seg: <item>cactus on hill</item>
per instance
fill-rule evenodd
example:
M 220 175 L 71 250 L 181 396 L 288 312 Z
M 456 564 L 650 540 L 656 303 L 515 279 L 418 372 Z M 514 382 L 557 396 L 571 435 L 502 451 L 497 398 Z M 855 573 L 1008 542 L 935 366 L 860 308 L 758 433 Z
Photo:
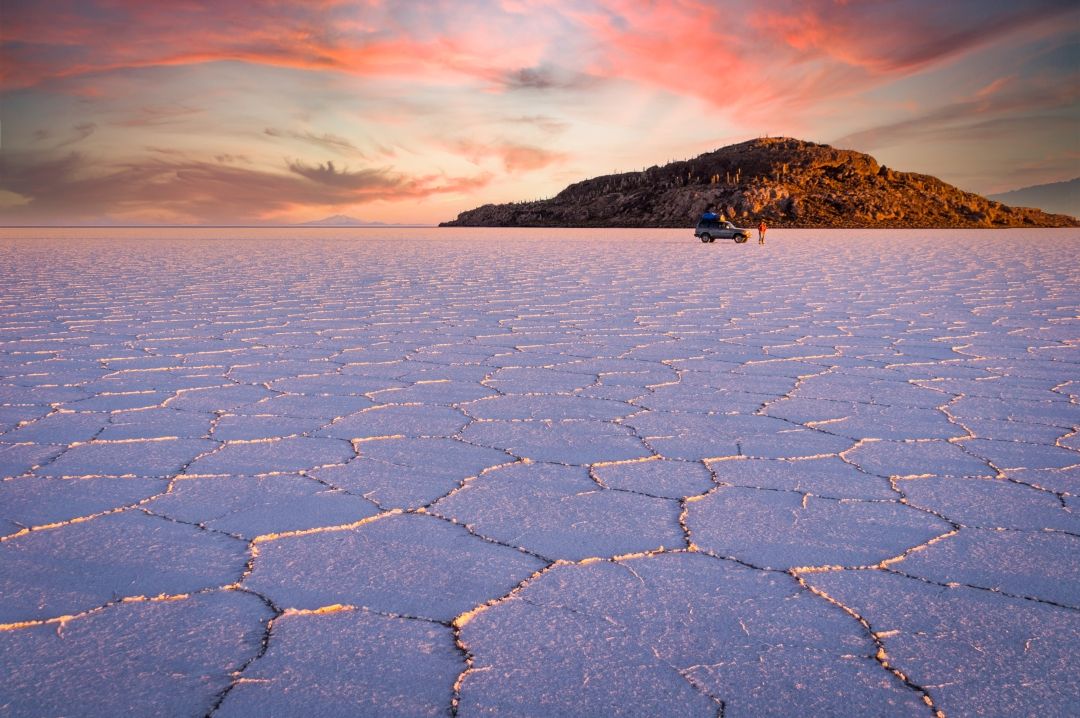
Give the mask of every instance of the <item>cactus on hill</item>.
M 957 188 L 931 176 L 897 171 L 886 167 L 867 154 L 789 138 L 762 138 L 718 149 L 695 158 L 633 172 L 602 176 L 574 183 L 551 199 L 500 205 L 490 204 L 465 212 L 442 226 L 684 227 L 694 222 L 706 208 L 712 207 L 737 223 L 762 220 L 779 227 L 948 227 L 952 228 L 1035 227 L 1080 227 L 1073 216 L 1049 214 L 1036 209 L 1012 207 Z

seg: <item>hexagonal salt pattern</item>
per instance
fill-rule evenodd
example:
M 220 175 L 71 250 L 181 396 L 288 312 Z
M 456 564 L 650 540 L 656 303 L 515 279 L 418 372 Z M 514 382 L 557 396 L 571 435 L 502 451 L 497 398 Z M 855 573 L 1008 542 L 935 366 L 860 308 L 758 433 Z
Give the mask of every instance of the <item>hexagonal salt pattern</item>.
M 214 714 L 222 718 L 259 717 L 270 715 L 315 715 L 328 718 L 346 718 L 359 715 L 404 716 L 445 716 L 453 695 L 453 685 L 461 669 L 462 659 L 449 627 L 435 623 L 392 617 L 357 609 L 342 609 L 317 613 L 290 612 L 274 620 L 267 651 L 245 674 L 245 680 L 234 687 Z
M 526 553 L 473 536 L 462 527 L 426 514 L 383 514 L 351 528 L 267 537 L 258 545 L 258 560 L 245 585 L 267 596 L 278 606 L 311 610 L 333 605 L 356 605 L 387 612 L 447 621 L 490 597 L 501 596 L 544 565 L 543 561 Z
M 1080 688 L 1071 663 L 1080 634 L 1080 612 L 1039 601 L 1021 599 L 961 585 L 946 586 L 883 572 L 847 571 L 809 575 L 808 583 L 865 621 L 882 647 L 883 660 L 926 691 L 935 706 L 948 715 L 1016 715 L 1020 714 L 1071 715 L 1080 701 Z
M 270 230 L 224 237 L 225 230 L 59 230 L 53 238 L 0 229 L 5 271 L 0 287 L 0 676 L 0 714 L 256 716 L 311 715 L 1065 715 L 1080 701 L 1071 660 L 1079 647 L 1080 367 L 1076 232 L 872 233 L 778 232 L 767 247 L 699 244 L 678 231 Z
M 225 535 L 131 510 L 15 535 L 0 544 L 0 561 L 4 567 L 0 580 L 0 624 L 72 615 L 127 596 L 179 594 L 226 584 L 241 578 L 247 558 L 245 543 Z
M 802 589 L 792 577 L 777 572 L 763 572 L 689 552 L 621 561 L 555 567 L 497 605 L 460 621 L 462 640 L 473 661 L 461 688 L 462 713 L 501 715 L 638 715 L 705 716 L 718 714 L 755 715 L 763 713 L 909 715 L 926 707 L 899 679 L 884 672 L 874 658 L 876 646 L 855 621 Z
M 766 568 L 782 569 L 817 566 L 854 566 L 876 564 L 950 531 L 953 526 L 934 515 L 916 510 L 897 501 L 872 501 L 827 499 L 785 491 L 770 491 L 738 487 L 721 487 L 704 497 L 696 497 L 689 503 L 686 524 L 691 538 L 702 550 Z
M 273 611 L 257 596 L 237 591 L 220 591 L 120 602 L 58 622 L 34 624 L 16 630 L 0 631 L 0 667 L 6 679 L 0 684 L 0 704 L 9 715 L 103 716 L 108 715 L 205 715 L 212 712 L 216 704 L 233 685 L 236 674 L 259 654 Z

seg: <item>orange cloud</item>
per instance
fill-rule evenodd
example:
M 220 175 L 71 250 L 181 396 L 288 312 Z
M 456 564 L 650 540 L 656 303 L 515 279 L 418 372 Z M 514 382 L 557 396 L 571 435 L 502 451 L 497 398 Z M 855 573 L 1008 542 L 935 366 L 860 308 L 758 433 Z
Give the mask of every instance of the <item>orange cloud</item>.
M 707 143 L 776 131 L 821 140 L 845 133 L 844 143 L 869 151 L 875 144 L 932 141 L 962 127 L 989 138 L 1012 126 L 1019 135 L 1034 106 L 1068 119 L 1051 87 L 1076 87 L 1075 63 L 1067 67 L 1068 30 L 1080 14 L 1072 0 L 985 3 L 981 0 L 866 2 L 838 0 L 484 0 L 252 0 L 248 2 L 113 0 L 39 0 L 5 4 L 0 32 L 0 86 L 9 112 L 0 185 L 25 200 L 12 210 L 23 218 L 126 216 L 149 212 L 185 219 L 220 222 L 289 216 L 376 202 L 477 194 L 499 176 L 497 187 L 464 203 L 558 189 L 569 166 L 574 177 L 709 149 Z M 1042 68 L 1051 80 L 1025 106 L 1021 92 Z M 984 69 L 953 61 L 991 46 Z M 1032 129 L 1049 129 L 1058 145 L 1075 135 L 1046 120 Z M 323 164 L 284 159 L 315 150 Z M 142 72 L 145 68 L 183 68 L 227 61 L 234 65 Z M 931 74 L 950 62 L 949 76 Z
M 970 97 L 962 98 L 914 116 L 850 134 L 834 140 L 835 144 L 847 147 L 855 146 L 869 150 L 914 139 L 945 138 L 969 141 L 981 136 L 998 141 L 1012 134 L 1022 135 L 1024 124 L 1031 128 L 1051 128 L 1066 129 L 1075 124 L 1070 118 L 1054 116 L 1056 112 L 1076 105 L 1080 100 L 1080 88 L 1073 85 L 1061 85 L 1048 80 L 1032 79 L 1025 85 L 1012 84 L 1009 77 L 1003 77 L 982 88 Z
M 0 87 L 7 89 L 32 87 L 49 81 L 131 69 L 192 65 L 223 61 L 237 61 L 270 66 L 368 76 L 406 76 L 430 81 L 461 76 L 489 79 L 537 61 L 545 41 L 541 38 L 505 38 L 482 27 L 454 34 L 437 34 L 423 39 L 410 36 L 406 30 L 373 32 L 363 23 L 334 12 L 353 7 L 337 3 L 283 2 L 173 4 L 165 8 L 153 3 L 118 0 L 106 3 L 53 2 L 12 8 L 0 29 L 0 41 L 9 44 L 7 61 L 0 68 Z
M 783 0 L 766 4 L 736 2 L 724 4 L 686 0 L 660 0 L 648 4 L 627 0 L 603 0 L 600 11 L 576 15 L 596 39 L 598 58 L 587 69 L 598 76 L 641 82 L 679 94 L 698 97 L 709 103 L 752 119 L 766 119 L 779 106 L 789 112 L 907 75 L 1063 14 L 1076 11 L 1074 5 L 1060 0 L 1041 0 L 987 12 L 974 3 L 942 3 L 931 0 L 885 3 L 852 3 L 829 0 Z
M 474 0 L 468 3 L 388 3 L 303 2 L 299 0 L 258 0 L 248 3 L 184 2 L 166 6 L 135 0 L 45 0 L 6 7 L 0 38 L 7 48 L 0 70 L 0 87 L 9 89 L 121 70 L 229 61 L 368 77 L 399 77 L 426 84 L 476 78 L 500 89 L 538 89 L 574 87 L 590 76 L 634 81 L 753 113 L 760 104 L 791 103 L 848 93 L 883 76 L 907 74 L 1073 9 L 1065 0 L 1039 0 L 986 11 L 978 3 L 920 0 L 886 3 L 839 3 L 832 0 L 780 0 L 765 4 L 736 0 L 722 4 L 697 0 L 595 0 L 591 2 L 502 0 Z M 561 18 L 560 34 L 547 23 Z
M 370 168 L 354 171 L 337 168 L 332 162 L 310 165 L 296 160 L 288 164 L 285 172 L 274 172 L 162 155 L 115 165 L 103 170 L 87 156 L 73 152 L 61 157 L 40 160 L 23 153 L 9 153 L 0 158 L 0 190 L 24 197 L 27 201 L 5 212 L 5 220 L 14 223 L 52 223 L 92 221 L 129 216 L 137 210 L 152 208 L 156 221 L 229 223 L 260 222 L 284 214 L 327 210 L 379 201 L 413 201 L 431 196 L 475 191 L 491 181 L 490 173 L 469 177 L 450 177 L 439 174 L 408 176 L 388 169 Z
M 738 124 L 751 124 L 774 113 L 777 106 L 796 107 L 807 97 L 817 98 L 824 93 L 823 85 L 844 82 L 836 73 L 826 75 L 820 67 L 804 68 L 791 63 L 789 54 L 776 52 L 774 39 L 749 31 L 740 11 L 710 3 L 669 1 L 644 4 L 623 0 L 605 1 L 606 12 L 580 15 L 580 21 L 588 27 L 598 47 L 595 60 L 587 68 L 588 73 L 611 80 L 643 84 L 678 95 L 697 98 L 716 108 L 718 115 Z
M 453 144 L 450 148 L 477 165 L 487 158 L 495 158 L 500 161 L 507 172 L 514 173 L 537 170 L 566 160 L 568 156 L 564 153 L 553 151 L 538 147 L 507 142 L 491 143 L 487 144 L 468 141 L 464 141 Z
M 747 16 L 747 24 L 755 33 L 792 50 L 804 61 L 820 58 L 863 70 L 872 75 L 903 75 L 918 71 L 933 63 L 944 61 L 1036 24 L 1044 23 L 1059 15 L 1075 11 L 1075 5 L 1061 0 L 1038 0 L 991 8 L 979 3 L 942 3 L 935 0 L 914 0 L 886 3 L 852 3 L 827 0 L 786 0 L 778 3 L 755 5 Z

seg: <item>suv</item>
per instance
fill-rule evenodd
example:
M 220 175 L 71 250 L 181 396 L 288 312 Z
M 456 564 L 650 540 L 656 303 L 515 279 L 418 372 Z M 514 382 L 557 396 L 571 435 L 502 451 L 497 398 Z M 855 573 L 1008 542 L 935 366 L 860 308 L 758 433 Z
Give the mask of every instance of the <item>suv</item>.
M 712 243 L 716 238 L 732 239 L 737 243 L 744 243 L 751 237 L 751 230 L 736 227 L 729 222 L 718 220 L 708 220 L 702 219 L 695 228 L 695 235 L 704 243 Z

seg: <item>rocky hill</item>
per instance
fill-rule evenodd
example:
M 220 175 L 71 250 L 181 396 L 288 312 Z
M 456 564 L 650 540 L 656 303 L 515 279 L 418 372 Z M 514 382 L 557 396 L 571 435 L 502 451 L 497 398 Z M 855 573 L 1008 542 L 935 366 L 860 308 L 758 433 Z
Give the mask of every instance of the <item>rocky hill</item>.
M 763 138 L 725 147 L 690 160 L 652 167 L 643 171 L 602 176 L 572 184 L 551 199 L 499 205 L 490 204 L 461 213 L 458 218 L 440 226 L 683 227 L 693 224 L 703 211 L 710 207 L 738 224 L 755 224 L 761 219 L 776 227 L 845 227 L 849 228 L 930 227 L 969 228 L 1016 227 L 1080 227 L 1074 217 L 1050 214 L 1035 209 L 1011 207 L 956 188 L 932 176 L 897 171 L 881 165 L 870 155 L 790 138 Z

